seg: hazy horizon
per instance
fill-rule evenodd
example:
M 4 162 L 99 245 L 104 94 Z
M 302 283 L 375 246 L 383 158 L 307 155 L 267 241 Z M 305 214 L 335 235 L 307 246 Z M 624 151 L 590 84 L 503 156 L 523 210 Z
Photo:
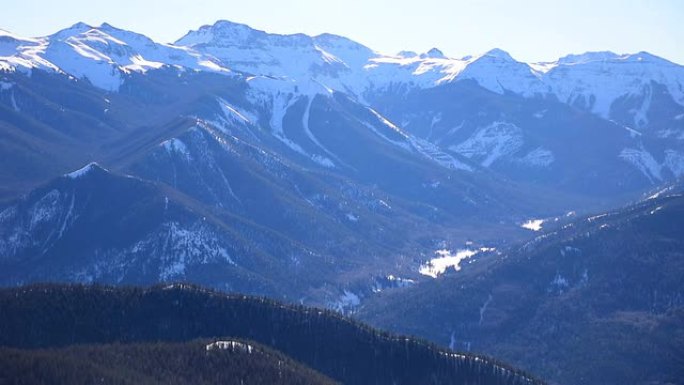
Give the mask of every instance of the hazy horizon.
M 178 0 L 150 1 L 140 4 L 130 0 L 121 0 L 115 3 L 80 0 L 64 0 L 58 8 L 43 0 L 27 0 L 6 8 L 0 16 L 0 28 L 19 35 L 31 37 L 48 35 L 79 22 L 97 25 L 106 22 L 114 26 L 144 34 L 159 42 L 172 43 L 189 31 L 222 20 L 245 24 L 257 29 L 280 34 L 303 33 L 310 35 L 331 33 L 347 37 L 385 54 L 394 54 L 405 49 L 420 53 L 436 47 L 450 57 L 460 57 L 482 53 L 494 48 L 500 48 L 510 53 L 515 59 L 526 62 L 554 61 L 563 56 L 593 51 L 610 51 L 620 54 L 646 51 L 680 64 L 684 63 L 684 52 L 678 43 L 684 40 L 684 28 L 678 23 L 684 16 L 684 6 L 676 1 L 664 0 L 657 3 L 640 0 L 619 1 L 609 0 L 597 4 L 585 0 L 548 2 L 533 0 L 515 3 L 503 0 L 460 1 L 442 5 L 440 1 L 426 0 L 418 8 L 409 0 L 364 2 L 356 1 L 322 3 L 311 0 L 292 0 L 286 7 L 274 0 L 262 0 L 246 2 L 207 0 L 195 4 Z M 42 7 L 50 12 L 35 12 Z

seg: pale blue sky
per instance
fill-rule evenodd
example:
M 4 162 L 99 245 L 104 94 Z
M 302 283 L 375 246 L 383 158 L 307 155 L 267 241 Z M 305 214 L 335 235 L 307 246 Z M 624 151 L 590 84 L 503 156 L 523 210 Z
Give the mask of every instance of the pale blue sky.
M 105 21 L 115 26 L 143 33 L 158 41 L 172 42 L 191 29 L 222 19 L 245 23 L 255 28 L 278 33 L 302 32 L 309 34 L 328 32 L 346 36 L 384 53 L 395 53 L 404 49 L 423 52 L 434 46 L 454 57 L 480 53 L 495 47 L 503 48 L 520 61 L 550 61 L 569 53 L 602 50 L 629 53 L 645 50 L 684 65 L 684 0 L 374 0 L 239 0 L 115 0 L 105 1 L 83 0 L 1 0 L 0 28 L 25 36 L 46 35 L 80 21 L 98 25 Z

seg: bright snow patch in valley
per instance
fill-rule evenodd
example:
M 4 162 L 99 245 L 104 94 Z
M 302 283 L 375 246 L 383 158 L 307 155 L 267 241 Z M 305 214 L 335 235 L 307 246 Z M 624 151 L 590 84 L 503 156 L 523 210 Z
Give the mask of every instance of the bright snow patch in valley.
M 455 271 L 459 271 L 461 269 L 460 262 L 482 252 L 492 251 L 495 249 L 484 247 L 476 250 L 464 249 L 457 250 L 454 254 L 451 250 L 446 249 L 436 250 L 435 254 L 437 257 L 420 266 L 419 273 L 434 278 L 446 272 L 448 268 L 453 267 Z
M 536 231 L 540 231 L 545 220 L 541 219 L 530 219 L 521 225 L 521 227 L 529 230 Z

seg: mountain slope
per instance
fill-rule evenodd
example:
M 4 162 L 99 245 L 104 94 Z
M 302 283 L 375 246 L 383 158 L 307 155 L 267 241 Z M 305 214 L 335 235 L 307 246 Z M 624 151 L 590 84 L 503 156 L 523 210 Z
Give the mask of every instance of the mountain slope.
M 190 33 L 174 45 L 158 44 L 141 35 L 107 25 L 91 26 L 80 24 L 43 38 L 25 39 L 3 32 L 0 80 L 0 148 L 5 166 L 0 171 L 0 200 L 20 211 L 32 205 L 16 206 L 17 198 L 93 161 L 116 174 L 131 175 L 157 185 L 157 192 L 199 217 L 208 217 L 235 247 L 230 258 L 250 273 L 236 281 L 231 272 L 202 277 L 201 283 L 229 289 L 241 288 L 337 307 L 343 302 L 357 303 L 373 293 L 378 283 L 399 277 L 407 282 L 424 279 L 419 270 L 438 251 L 471 243 L 481 247 L 501 247 L 532 235 L 519 225 L 532 218 L 559 217 L 571 211 L 585 212 L 619 205 L 684 172 L 684 142 L 680 141 L 679 98 L 670 89 L 679 85 L 681 66 L 652 58 L 630 59 L 624 74 L 632 79 L 643 69 L 654 98 L 650 122 L 660 127 L 628 127 L 620 120 L 612 122 L 587 106 L 556 96 L 548 80 L 555 68 L 607 67 L 591 76 L 605 76 L 628 60 L 617 57 L 599 60 L 599 54 L 538 67 L 519 62 L 500 49 L 461 59 L 451 59 L 435 48 L 424 54 L 383 55 L 341 36 L 273 35 L 230 22 L 220 22 Z M 37 244 L 5 256 L 13 259 L 12 275 L 0 276 L 4 282 L 30 282 L 39 276 L 29 265 L 49 254 L 66 260 L 71 251 L 49 242 L 43 249 Z M 163 253 L 168 263 L 134 283 L 191 278 L 173 269 L 185 257 L 181 247 L 164 248 L 163 243 L 144 252 Z M 116 245 L 81 247 L 79 261 L 102 259 L 106 248 L 108 260 L 128 260 L 140 239 L 125 237 Z M 0 229 L 7 238 L 46 240 L 35 226 L 5 222 Z M 124 278 L 93 273 L 94 261 L 86 274 L 73 264 L 53 279 L 87 280 L 97 276 L 110 284 Z M 635 90 L 618 83 L 615 94 L 623 111 L 631 111 Z M 572 86 L 575 76 L 553 75 Z M 157 236 L 178 231 L 158 226 Z M 28 219 L 34 214 L 22 211 L 17 216 Z M 146 222 L 148 218 L 132 215 L 131 220 Z M 65 216 L 70 202 L 62 202 Z
M 599 197 L 633 192 L 682 176 L 684 153 L 683 142 L 642 133 L 553 100 L 524 98 L 514 94 L 498 95 L 483 89 L 476 84 L 466 81 L 413 92 L 401 96 L 389 95 L 378 98 L 375 103 L 380 112 L 398 122 L 408 132 L 431 143 L 448 154 L 469 159 L 480 166 L 494 171 L 511 179 L 523 182 L 531 181 L 563 191 Z
M 0 382 L 17 384 L 74 384 L 95 382 L 125 384 L 251 384 L 331 384 L 335 382 L 279 353 L 252 342 L 229 340 L 214 341 L 207 340 L 182 343 L 157 343 L 122 345 L 101 345 L 79 346 L 56 349 L 26 350 L 0 348 Z
M 287 306 L 267 300 L 228 295 L 180 285 L 148 289 L 74 286 L 32 286 L 0 290 L 0 346 L 29 348 L 63 346 L 68 344 L 157 341 L 186 341 L 201 337 L 224 336 L 252 340 L 269 346 L 340 382 L 347 384 L 413 384 L 417 383 L 444 384 L 531 384 L 541 383 L 527 375 L 484 357 L 453 353 L 410 338 L 394 336 L 372 329 L 330 312 L 310 308 Z
M 298 282 L 287 279 L 293 274 L 291 259 L 298 259 L 313 269 L 325 272 L 318 264 L 325 262 L 318 258 L 314 258 L 307 249 L 276 234 L 264 233 L 247 238 L 244 233 L 253 233 L 260 229 L 244 219 L 235 218 L 230 222 L 219 221 L 210 212 L 186 197 L 134 177 L 113 175 L 94 163 L 34 191 L 18 202 L 4 209 L 0 217 L 0 249 L 3 285 L 16 285 L 28 282 L 45 281 L 132 283 L 149 283 L 179 279 L 196 281 L 224 289 L 275 295 L 291 295 Z M 316 280 L 307 280 L 305 287 L 316 286 Z
M 423 336 L 459 348 L 496 355 L 564 384 L 677 383 L 683 374 L 684 305 L 682 298 L 684 234 L 684 197 L 664 194 L 627 208 L 571 222 L 558 231 L 543 234 L 517 249 L 467 265 L 456 274 L 372 299 L 359 314 L 360 318 L 382 327 Z
M 5 256 L 6 273 L 0 276 L 5 284 L 51 280 L 151 283 L 173 279 L 185 279 L 228 290 L 241 290 L 339 307 L 340 298 L 361 298 L 371 295 L 377 281 L 391 275 L 414 279 L 422 262 L 443 242 L 462 243 L 471 238 L 491 245 L 526 235 L 516 223 L 526 217 L 575 208 L 583 198 L 565 202 L 560 193 L 529 197 L 529 191 L 540 191 L 539 187 L 505 182 L 488 172 L 476 172 L 467 159 L 447 154 L 402 130 L 371 108 L 351 98 L 312 83 L 309 88 L 275 79 L 247 79 L 200 72 L 183 73 L 171 68 L 130 76 L 117 93 L 105 93 L 89 84 L 35 70 L 30 79 L 16 73 L 5 76 L 13 81 L 12 95 L 21 108 L 2 116 L 8 135 L 1 142 L 14 150 L 8 152 L 7 195 L 36 188 L 35 200 L 21 205 L 15 200 L 6 202 L 26 222 L 2 221 L 0 229 L 7 239 L 24 239 L 33 246 L 9 247 Z M 49 236 L 30 223 L 33 207 L 47 192 L 44 181 L 79 167 L 93 159 L 115 174 L 131 175 L 157 185 L 154 199 L 138 202 L 142 214 L 131 213 L 128 221 L 155 222 L 148 239 L 133 237 L 122 231 L 116 233 L 117 245 L 101 235 L 88 244 L 77 245 L 77 237 L 92 233 L 96 221 L 74 230 L 71 242 L 38 244 Z M 181 247 L 189 239 L 175 235 L 197 232 L 201 217 L 210 218 L 217 227 L 191 242 L 200 249 L 226 251 L 234 265 L 225 258 L 227 271 L 185 268 L 181 262 L 191 257 Z M 118 214 L 135 208 L 131 196 L 121 211 L 108 211 L 105 187 L 98 190 L 98 204 L 83 205 L 80 219 L 107 211 L 107 222 L 98 226 L 120 228 Z M 195 214 L 189 223 L 164 217 L 164 198 Z M 95 185 L 78 183 L 64 197 L 90 196 Z M 44 259 L 68 261 L 52 269 L 30 268 Z M 143 253 L 149 253 L 155 267 L 138 274 L 137 266 L 144 263 Z M 58 204 L 61 219 L 69 212 L 70 201 Z M 173 234 L 169 248 L 164 235 Z

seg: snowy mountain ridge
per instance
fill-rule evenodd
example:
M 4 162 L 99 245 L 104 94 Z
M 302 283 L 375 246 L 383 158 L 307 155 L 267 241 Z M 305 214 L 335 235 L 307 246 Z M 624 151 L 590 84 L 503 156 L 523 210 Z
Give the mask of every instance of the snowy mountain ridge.
M 449 58 L 436 48 L 422 54 L 404 51 L 397 55 L 385 55 L 344 37 L 328 34 L 310 36 L 303 34 L 279 35 L 253 29 L 246 25 L 225 21 L 219 21 L 189 32 L 173 44 L 159 44 L 143 35 L 119 29 L 105 23 L 98 27 L 80 23 L 49 36 L 34 39 L 18 37 L 8 32 L 0 31 L 0 70 L 11 71 L 36 68 L 60 72 L 79 78 L 87 78 L 94 86 L 110 91 L 117 91 L 128 73 L 172 67 L 182 70 L 207 71 L 226 73 L 238 72 L 248 76 L 263 76 L 289 80 L 299 84 L 314 80 L 330 89 L 345 92 L 363 100 L 375 92 L 400 89 L 428 88 L 461 80 L 474 80 L 482 87 L 499 94 L 510 92 L 527 97 L 552 96 L 565 103 L 586 109 L 604 118 L 609 118 L 613 103 L 621 98 L 644 94 L 644 111 L 649 107 L 648 89 L 654 83 L 664 86 L 677 104 L 684 105 L 684 67 L 645 52 L 621 55 L 610 52 L 593 52 L 566 56 L 552 63 L 525 63 L 516 60 L 503 50 L 493 49 L 481 55 L 461 58 Z M 635 119 L 635 128 L 646 123 L 643 110 Z

